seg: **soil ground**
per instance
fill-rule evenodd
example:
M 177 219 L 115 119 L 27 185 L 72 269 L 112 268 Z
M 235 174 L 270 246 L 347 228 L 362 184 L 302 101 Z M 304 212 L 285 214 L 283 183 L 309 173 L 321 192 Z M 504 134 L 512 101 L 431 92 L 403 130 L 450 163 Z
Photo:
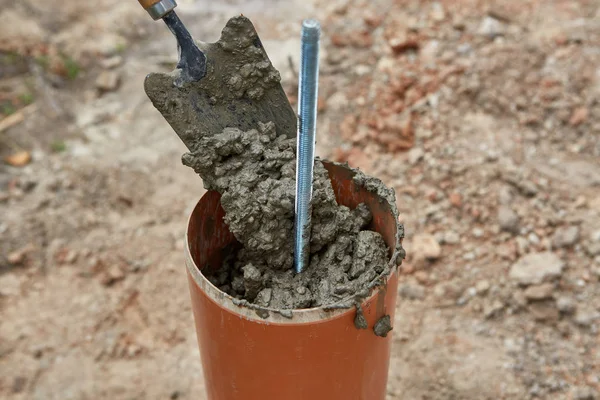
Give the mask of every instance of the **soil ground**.
M 355 165 L 394 186 L 406 233 L 407 260 L 403 263 L 388 392 L 388 399 L 599 399 L 600 392 L 600 3 L 594 0 L 422 1 L 401 0 L 291 1 L 270 0 L 206 2 L 180 0 L 180 14 L 196 38 L 215 42 L 226 19 L 241 12 L 252 19 L 275 66 L 281 71 L 289 97 L 295 101 L 300 19 L 315 16 L 323 22 L 318 154 Z M 147 72 L 172 69 L 177 57 L 173 40 L 162 24 L 152 22 L 134 1 L 105 0 L 101 9 L 82 1 L 41 2 L 0 0 L 0 155 L 7 158 L 0 168 L 0 397 L 14 399 L 204 399 L 204 387 L 189 302 L 182 250 L 186 217 L 203 191 L 200 179 L 179 161 L 185 148 L 144 94 L 142 84 Z

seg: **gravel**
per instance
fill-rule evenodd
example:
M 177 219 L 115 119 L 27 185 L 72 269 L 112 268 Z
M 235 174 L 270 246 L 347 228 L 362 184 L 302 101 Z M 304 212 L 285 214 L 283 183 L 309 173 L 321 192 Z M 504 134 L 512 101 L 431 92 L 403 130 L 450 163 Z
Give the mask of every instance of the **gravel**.
M 540 253 L 533 253 L 525 255 L 512 265 L 509 273 L 509 277 L 521 285 L 526 285 L 539 284 L 549 279 L 555 278 L 561 275 L 565 264 L 558 256 L 550 252 L 542 252 Z
M 508 232 L 515 234 L 519 232 L 519 223 L 520 219 L 518 215 L 510 208 L 506 206 L 501 206 L 498 211 L 498 222 L 502 230 Z
M 553 246 L 557 248 L 561 248 L 573 246 L 579 239 L 580 232 L 579 227 L 575 226 L 570 226 L 563 229 L 559 228 L 555 233 L 552 240 Z

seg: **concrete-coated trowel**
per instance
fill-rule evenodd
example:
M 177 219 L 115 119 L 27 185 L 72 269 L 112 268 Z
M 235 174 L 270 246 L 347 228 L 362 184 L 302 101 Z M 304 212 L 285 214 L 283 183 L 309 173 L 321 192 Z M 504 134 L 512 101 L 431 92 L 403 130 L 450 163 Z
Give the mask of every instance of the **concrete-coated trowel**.
M 255 129 L 259 123 L 274 122 L 278 135 L 296 136 L 297 117 L 280 83 L 280 74 L 272 65 L 251 21 L 242 15 L 230 18 L 216 43 L 195 42 L 191 35 L 175 12 L 176 0 L 138 0 L 154 20 L 163 19 L 178 41 L 179 59 L 176 69 L 169 73 L 150 73 L 145 80 L 145 90 L 153 104 L 157 108 L 189 149 L 193 151 L 199 138 L 222 132 L 225 127 L 238 128 L 244 131 Z

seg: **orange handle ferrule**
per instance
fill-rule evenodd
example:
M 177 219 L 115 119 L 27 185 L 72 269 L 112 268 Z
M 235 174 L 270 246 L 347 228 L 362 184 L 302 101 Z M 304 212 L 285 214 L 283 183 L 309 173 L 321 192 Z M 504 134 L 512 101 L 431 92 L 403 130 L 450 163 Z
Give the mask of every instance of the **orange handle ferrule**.
M 143 8 L 147 10 L 148 9 L 160 1 L 161 0 L 138 0 L 140 4 Z

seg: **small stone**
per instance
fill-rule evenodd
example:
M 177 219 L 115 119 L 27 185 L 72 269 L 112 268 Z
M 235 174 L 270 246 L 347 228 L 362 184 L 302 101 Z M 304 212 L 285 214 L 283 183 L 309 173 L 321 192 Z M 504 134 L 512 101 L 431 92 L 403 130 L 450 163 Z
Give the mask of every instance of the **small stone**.
M 593 323 L 600 318 L 600 313 L 593 309 L 589 308 L 587 309 L 579 310 L 576 315 L 574 319 L 575 323 L 583 327 L 589 327 Z
M 413 165 L 417 164 L 419 161 L 423 159 L 424 155 L 424 151 L 422 148 L 416 147 L 415 147 L 408 152 L 408 159 L 410 164 Z
M 81 275 L 87 277 L 100 273 L 104 268 L 105 266 L 102 260 L 99 259 L 95 257 L 91 257 L 88 261 L 87 263 L 87 267 L 82 271 Z
M 432 6 L 431 17 L 434 21 L 439 22 L 443 21 L 446 17 L 445 11 L 443 7 L 439 2 L 436 2 L 432 4 Z
M 529 248 L 529 241 L 525 238 L 520 236 L 516 238 L 517 250 L 520 255 L 522 255 L 526 253 Z
M 69 250 L 66 254 L 64 260 L 65 262 L 69 264 L 73 264 L 76 260 L 78 256 L 78 255 L 77 251 L 73 250 Z
M 120 81 L 120 76 L 117 71 L 106 70 L 101 72 L 96 81 L 96 86 L 99 90 L 104 91 L 113 91 L 117 89 L 119 85 Z
M 587 198 L 586 200 L 585 196 L 578 196 L 573 204 L 574 207 L 577 208 L 582 208 L 586 206 L 587 206 Z
M 552 242 L 554 247 L 558 248 L 569 247 L 574 245 L 579 239 L 579 228 L 576 226 L 571 226 L 564 229 L 558 228 L 553 236 Z
M 485 154 L 485 160 L 488 162 L 492 163 L 498 161 L 500 154 L 497 150 L 489 149 L 491 150 L 486 151 Z M 465 43 L 460 45 L 457 47 L 457 53 L 463 55 L 464 55 L 468 54 L 472 52 L 472 47 L 469 43 Z
M 408 38 L 406 34 L 399 36 L 391 38 L 388 41 L 389 46 L 390 46 L 394 53 L 398 54 L 403 53 L 409 51 L 414 51 L 419 49 L 420 45 L 418 41 L 413 38 Z
M 523 345 L 522 347 L 522 343 L 519 341 L 512 338 L 505 338 L 504 341 L 504 347 L 507 352 L 515 355 L 522 351 Z
M 500 204 L 505 205 L 510 205 L 513 201 L 513 195 L 512 190 L 510 186 L 505 185 L 499 190 L 498 195 L 498 200 Z
M 380 337 L 387 337 L 387 334 L 393 329 L 391 325 L 391 320 L 389 315 L 384 315 L 386 316 L 381 317 L 375 324 L 373 329 L 375 334 L 376 335 Z
M 485 295 L 489 290 L 491 286 L 489 281 L 485 280 L 480 280 L 482 281 L 477 282 L 475 286 L 475 288 L 478 294 L 483 295 Z
M 433 290 L 435 296 L 439 298 L 448 298 L 452 300 L 457 300 L 461 295 L 464 291 L 464 287 L 459 284 L 460 283 L 453 281 L 441 283 L 435 286 Z
M 575 301 L 570 297 L 566 296 L 560 296 L 556 301 L 556 305 L 558 309 L 561 313 L 568 314 L 572 314 L 576 311 L 577 305 Z
M 517 248 L 515 243 L 513 242 L 506 242 L 508 243 L 503 243 L 497 246 L 496 250 L 496 254 L 497 254 L 502 258 L 507 260 L 514 261 L 517 257 Z
M 519 216 L 510 208 L 506 206 L 501 206 L 498 211 L 498 222 L 502 230 L 512 233 L 516 234 L 519 230 Z
M 598 392 L 592 388 L 587 386 L 580 386 L 582 387 L 578 387 L 574 388 L 574 397 L 573 395 L 574 400 L 598 400 Z
M 538 236 L 533 232 L 531 232 L 527 237 L 528 240 L 531 244 L 536 245 L 540 243 L 540 240 Z
M 399 291 L 400 295 L 405 298 L 413 300 L 419 300 L 425 298 L 425 288 L 418 284 L 404 283 L 406 284 L 401 285 Z
M 301 295 L 302 295 L 306 294 L 307 290 L 307 288 L 303 286 L 300 286 L 296 288 L 296 292 Z
M 338 284 L 334 289 L 334 294 L 339 295 L 344 295 L 351 291 L 352 289 L 351 285 L 347 284 Z
M 457 208 L 461 207 L 462 205 L 462 196 L 460 193 L 454 192 L 450 194 L 449 199 L 451 205 Z
M 26 193 L 30 192 L 37 186 L 38 182 L 31 178 L 24 178 L 26 179 L 22 179 L 19 183 L 19 187 Z
M 478 34 L 485 36 L 491 39 L 493 39 L 503 34 L 504 32 L 504 27 L 502 23 L 498 20 L 487 15 L 482 21 L 478 30 Z
M 21 294 L 21 280 L 17 274 L 11 274 L 5 273 L 7 274 L 0 274 L 0 296 L 17 296 Z
M 491 318 L 497 315 L 504 307 L 503 303 L 502 302 L 498 300 L 494 300 L 493 302 L 485 305 L 484 308 L 484 317 L 487 319 Z
M 572 335 L 572 326 L 569 321 L 564 320 L 560 320 L 556 326 L 561 335 L 566 338 Z
M 595 256 L 600 255 L 600 242 L 591 242 L 586 244 L 585 248 L 586 252 L 590 257 L 594 257 Z
M 23 150 L 22 151 L 18 151 L 11 154 L 5 157 L 4 161 L 8 164 L 15 167 L 22 167 L 30 163 L 31 159 L 31 152 Z
M 26 253 L 21 250 L 17 250 L 19 251 L 14 251 L 8 254 L 7 258 L 8 262 L 12 265 L 19 265 L 23 263 L 25 259 Z
M 549 252 L 542 252 L 528 254 L 522 257 L 515 263 L 512 266 L 509 273 L 509 277 L 522 285 L 540 284 L 546 280 L 560 276 L 566 263 L 553 253 Z
M 480 238 L 484 236 L 484 230 L 480 228 L 474 228 L 472 231 L 473 236 L 476 238 Z
M 413 265 L 406 262 L 403 262 L 402 266 L 401 267 L 401 273 L 405 275 L 409 275 L 415 272 L 415 268 Z
M 423 284 L 427 284 L 429 280 L 429 276 L 428 276 L 427 272 L 421 270 L 414 273 L 414 276 L 419 283 Z
M 241 276 L 235 276 L 232 281 L 231 285 L 234 291 L 239 294 L 243 294 L 245 293 L 245 289 L 244 280 Z
M 77 258 L 78 254 L 75 250 L 71 250 L 64 248 L 58 250 L 55 254 L 54 258 L 58 264 L 71 264 L 75 262 Z
M 456 304 L 458 306 L 463 306 L 467 304 L 471 299 L 471 297 L 467 295 L 468 296 L 462 296 L 457 299 Z
M 529 310 L 533 316 L 537 321 L 546 322 L 551 322 L 559 320 L 559 313 L 558 311 L 551 302 L 536 302 L 529 305 Z
M 587 120 L 589 112 L 587 108 L 583 107 L 574 110 L 569 120 L 569 124 L 573 126 L 577 126 L 583 123 Z
M 433 235 L 427 234 L 418 234 L 413 238 L 411 251 L 415 258 L 436 259 L 441 256 L 441 247 Z
M 526 306 L 527 304 L 527 300 L 525 297 L 523 292 L 519 290 L 517 290 L 511 295 L 512 305 L 518 308 L 522 308 Z
M 260 270 L 251 264 L 248 264 L 242 267 L 243 273 L 243 282 L 245 290 L 245 295 L 251 302 L 255 299 L 261 289 L 262 285 L 262 279 L 261 275 Z M 306 288 L 302 287 L 305 291 L 306 291 Z
M 335 93 L 331 96 L 329 98 L 327 101 L 327 108 L 334 111 L 338 111 L 346 107 L 349 103 L 349 102 L 345 94 L 341 91 Z
M 525 297 L 529 300 L 541 300 L 546 299 L 552 297 L 554 289 L 554 285 L 550 283 L 546 283 L 539 285 L 531 286 L 526 289 L 524 293 Z
M 525 181 L 521 181 L 517 182 L 517 186 L 521 193 L 525 195 L 526 196 L 531 197 L 535 196 L 538 192 L 539 191 L 536 185 L 532 181 L 524 180 Z
M 264 307 L 268 307 L 270 303 L 272 295 L 272 289 L 270 288 L 265 288 L 259 292 L 255 299 L 255 303 L 260 306 Z
M 451 244 L 458 244 L 460 241 L 460 235 L 455 231 L 446 231 L 443 237 L 444 243 Z
M 113 264 L 105 273 L 101 280 L 101 283 L 106 286 L 110 286 L 119 281 L 124 279 L 125 275 L 122 270 L 117 264 Z
M 100 63 L 102 67 L 103 68 L 108 69 L 112 69 L 122 64 L 123 60 L 123 58 L 122 57 L 118 55 L 114 55 L 114 56 L 107 58 L 102 59 Z

